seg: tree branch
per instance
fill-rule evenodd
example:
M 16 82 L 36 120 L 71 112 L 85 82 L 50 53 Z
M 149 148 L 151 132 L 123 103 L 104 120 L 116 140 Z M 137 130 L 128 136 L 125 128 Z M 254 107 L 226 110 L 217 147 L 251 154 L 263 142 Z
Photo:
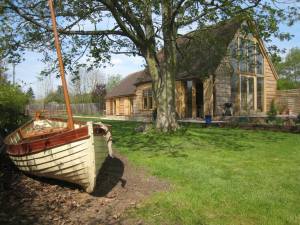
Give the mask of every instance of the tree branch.
M 82 30 L 69 30 L 65 28 L 64 29 L 60 28 L 59 27 L 58 31 L 60 34 L 69 35 L 90 35 L 94 36 L 103 35 L 115 35 L 126 36 L 123 32 L 119 30 L 115 30 L 115 28 L 111 30 L 97 30 L 91 31 L 93 30 L 88 31 Z M 10 2 L 7 3 L 9 4 L 11 9 L 20 16 L 27 21 L 49 32 L 52 32 L 52 28 L 49 26 L 39 22 L 19 9 L 17 6 Z

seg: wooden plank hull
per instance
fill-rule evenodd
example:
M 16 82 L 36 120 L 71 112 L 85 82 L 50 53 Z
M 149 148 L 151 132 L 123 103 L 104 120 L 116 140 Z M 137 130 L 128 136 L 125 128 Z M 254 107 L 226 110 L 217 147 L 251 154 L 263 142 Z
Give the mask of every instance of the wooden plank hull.
M 87 133 L 85 134 L 78 132 L 76 134 L 82 134 L 84 138 L 75 135 L 73 141 L 68 140 L 66 144 L 59 143 L 57 146 L 46 148 L 45 145 L 30 143 L 33 146 L 38 146 L 38 148 L 44 146 L 44 150 L 35 151 L 31 149 L 31 152 L 27 154 L 21 151 L 16 145 L 8 145 L 8 155 L 17 167 L 22 171 L 36 176 L 52 178 L 61 180 L 77 184 L 81 186 L 89 193 L 93 191 L 96 183 L 96 177 L 107 155 L 108 151 L 107 139 L 105 135 L 101 135 L 94 133 L 95 124 L 89 121 L 86 125 L 87 129 Z M 65 133 L 62 133 L 49 138 L 48 143 L 55 143 L 50 140 L 56 140 L 59 135 L 63 138 Z M 40 143 L 42 140 L 36 140 L 34 141 Z M 15 153 L 19 151 L 19 155 Z

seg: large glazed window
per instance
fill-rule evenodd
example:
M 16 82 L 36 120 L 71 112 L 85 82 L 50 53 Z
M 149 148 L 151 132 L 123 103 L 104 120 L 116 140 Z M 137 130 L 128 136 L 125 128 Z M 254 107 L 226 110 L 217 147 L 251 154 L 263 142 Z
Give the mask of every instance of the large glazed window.
M 245 39 L 243 38 L 239 38 L 239 54 L 238 58 L 239 62 L 239 69 L 241 73 L 250 73 L 254 74 L 256 72 L 255 70 L 256 66 L 255 68 L 257 58 L 257 54 L 256 45 L 254 41 Z

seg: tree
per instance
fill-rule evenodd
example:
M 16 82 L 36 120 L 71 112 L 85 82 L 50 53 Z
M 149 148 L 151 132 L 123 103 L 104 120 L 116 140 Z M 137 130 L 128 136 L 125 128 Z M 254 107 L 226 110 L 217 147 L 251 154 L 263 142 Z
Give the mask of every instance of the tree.
M 28 98 L 26 94 L 22 92 L 20 88 L 18 86 L 10 84 L 9 82 L 2 80 L 2 82 L 0 82 L 0 115 L 1 113 L 0 122 L 0 135 L 5 136 L 10 132 L 12 131 L 22 124 L 27 118 L 24 114 L 25 110 L 25 107 L 28 102 Z
M 156 1 L 152 0 L 139 1 L 89 0 L 85 1 L 71 0 L 56 3 L 57 16 L 61 22 L 58 30 L 60 34 L 64 51 L 64 60 L 67 71 L 74 72 L 83 66 L 78 59 L 83 56 L 87 56 L 91 67 L 96 67 L 110 60 L 110 54 L 128 54 L 139 55 L 145 58 L 148 71 L 152 78 L 154 98 L 157 108 L 157 115 L 156 126 L 159 130 L 166 131 L 177 129 L 175 106 L 175 75 L 178 63 L 176 59 L 177 39 L 180 35 L 179 31 L 190 27 L 201 28 L 208 24 L 212 24 L 238 16 L 247 15 L 257 23 L 256 27 L 261 37 L 268 41 L 272 34 L 281 39 L 290 39 L 290 34 L 280 33 L 278 23 L 286 20 L 291 26 L 298 17 L 299 7 L 296 3 L 289 7 L 274 0 L 172 0 L 166 0 Z M 51 27 L 47 2 L 38 0 L 19 1 L 5 0 L 3 6 L 3 15 L 1 19 L 1 27 L 6 41 L 2 43 L 8 54 L 20 55 L 19 52 L 27 48 L 38 49 L 45 54 L 45 60 L 50 61 L 53 56 L 46 50 L 54 48 L 47 43 L 52 43 Z M 53 60 L 53 67 L 46 72 L 52 72 L 57 66 L 57 60 Z M 86 27 L 93 27 L 91 30 Z
M 44 100 L 45 105 L 46 104 L 52 102 L 60 103 L 64 103 L 65 102 L 64 99 L 63 89 L 61 85 L 60 85 L 56 88 L 58 89 L 54 92 L 50 92 L 46 97 Z
M 91 94 L 92 100 L 94 103 L 98 103 L 100 104 L 100 108 L 101 110 L 105 108 L 105 102 L 106 90 L 106 86 L 107 85 L 99 83 L 101 84 L 96 84 L 94 88 L 94 89 Z
M 35 99 L 34 91 L 33 91 L 32 87 L 29 87 L 26 93 L 27 97 L 28 97 L 29 101 L 31 101 Z
M 105 75 L 98 70 L 89 70 L 86 68 L 80 68 L 78 72 L 79 73 L 74 74 L 70 82 L 69 81 L 70 92 L 72 96 L 73 103 L 89 103 L 92 101 L 91 94 L 92 92 L 95 88 L 97 84 L 106 82 L 105 81 L 104 76 Z
M 282 62 L 277 63 L 276 67 L 280 76 L 280 80 L 278 82 L 278 89 L 290 89 L 299 88 L 300 86 L 300 48 L 295 47 L 297 48 L 292 48 L 288 53 L 284 59 L 284 61 Z
M 112 75 L 108 77 L 107 84 L 106 86 L 107 88 L 108 93 L 110 91 L 120 83 L 121 79 L 122 79 L 120 74 L 115 74 L 117 75 Z

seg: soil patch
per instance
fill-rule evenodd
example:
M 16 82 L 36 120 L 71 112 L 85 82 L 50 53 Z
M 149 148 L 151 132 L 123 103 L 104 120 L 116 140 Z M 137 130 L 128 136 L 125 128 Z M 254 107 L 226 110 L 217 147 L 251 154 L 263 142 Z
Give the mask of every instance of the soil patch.
M 135 167 L 129 164 L 126 158 L 117 153 L 115 158 L 108 157 L 105 161 L 97 178 L 97 185 L 93 194 L 89 194 L 85 193 L 74 185 L 54 180 L 26 176 L 21 172 L 19 172 L 6 155 L 1 154 L 0 159 L 0 224 L 57 224 L 61 225 L 66 224 L 129 224 L 127 221 L 131 221 L 130 224 L 142 224 L 142 221 L 133 221 L 125 216 L 124 213 L 127 209 L 138 207 L 141 201 L 155 192 L 167 190 L 169 186 L 167 183 L 147 174 L 143 169 Z

